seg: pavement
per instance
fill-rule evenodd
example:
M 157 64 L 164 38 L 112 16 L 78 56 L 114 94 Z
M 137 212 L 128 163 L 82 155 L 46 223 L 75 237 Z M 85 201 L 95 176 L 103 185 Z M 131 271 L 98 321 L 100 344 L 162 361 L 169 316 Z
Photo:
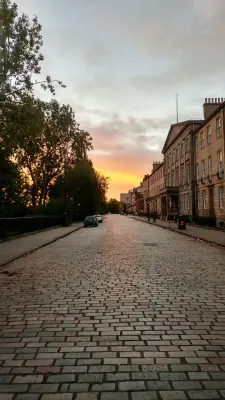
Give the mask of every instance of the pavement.
M 4 265 L 12 261 L 37 249 L 47 245 L 81 228 L 84 225 L 79 223 L 75 223 L 67 227 L 58 227 L 38 232 L 32 233 L 28 235 L 21 236 L 17 238 L 16 237 L 11 240 L 8 240 L 0 242 L 0 266 Z
M 211 228 L 206 228 L 199 226 L 190 224 L 186 224 L 186 230 L 180 230 L 177 228 L 177 224 L 175 222 L 171 222 L 159 220 L 156 220 L 155 225 L 177 232 L 193 237 L 197 239 L 200 239 L 210 243 L 225 247 L 225 231 L 215 229 Z M 133 218 L 137 220 L 151 224 L 153 224 L 153 220 L 148 221 L 147 217 L 133 216 L 129 218 Z
M 140 400 L 225 399 L 225 264 L 224 249 L 218 248 L 177 233 L 125 217 L 110 215 L 99 227 L 82 229 L 25 257 L 15 261 L 0 271 L 0 400 Z

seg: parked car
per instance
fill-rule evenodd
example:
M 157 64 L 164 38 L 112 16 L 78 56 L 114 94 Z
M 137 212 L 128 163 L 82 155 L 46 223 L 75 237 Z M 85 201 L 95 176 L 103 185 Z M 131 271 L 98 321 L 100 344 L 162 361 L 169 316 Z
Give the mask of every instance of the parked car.
M 99 215 L 95 215 L 96 218 L 99 223 L 102 223 L 103 222 L 103 218 L 102 215 L 97 214 Z
M 98 225 L 98 221 L 96 217 L 97 216 L 88 216 L 85 218 L 84 225 L 85 227 L 92 226 L 97 227 Z

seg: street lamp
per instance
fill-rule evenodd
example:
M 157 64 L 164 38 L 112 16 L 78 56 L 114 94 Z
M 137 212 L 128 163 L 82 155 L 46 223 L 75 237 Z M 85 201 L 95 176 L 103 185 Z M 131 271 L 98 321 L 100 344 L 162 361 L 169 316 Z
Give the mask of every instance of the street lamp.
M 149 174 L 148 176 L 148 221 L 150 221 L 150 215 L 149 210 L 150 212 L 149 207 Z
M 68 220 L 67 203 L 67 195 L 68 197 L 67 190 L 67 161 L 65 156 L 64 173 L 64 225 L 67 226 L 68 226 Z
M 67 206 L 68 191 L 67 178 L 67 173 L 69 164 L 68 155 L 68 149 L 66 152 L 64 164 L 64 225 L 67 226 L 69 225 L 68 213 Z M 76 163 L 76 159 L 72 160 L 70 162 L 71 165 L 75 165 Z

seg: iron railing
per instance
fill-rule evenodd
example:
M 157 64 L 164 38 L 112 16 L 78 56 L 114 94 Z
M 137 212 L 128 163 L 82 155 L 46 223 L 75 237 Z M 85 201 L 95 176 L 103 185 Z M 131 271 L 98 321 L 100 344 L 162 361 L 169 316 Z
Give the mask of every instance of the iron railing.
M 15 236 L 23 234 L 30 232 L 36 231 L 62 225 L 64 224 L 64 215 L 58 215 L 54 216 L 32 216 L 13 218 L 0 218 L 0 240 L 8 237 Z

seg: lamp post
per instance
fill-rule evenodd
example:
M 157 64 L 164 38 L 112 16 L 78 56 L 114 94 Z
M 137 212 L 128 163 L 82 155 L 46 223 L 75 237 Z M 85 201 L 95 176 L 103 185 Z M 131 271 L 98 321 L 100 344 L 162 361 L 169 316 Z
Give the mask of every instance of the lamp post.
M 67 226 L 69 225 L 68 217 L 67 206 L 67 195 L 68 197 L 67 190 L 67 161 L 65 156 L 64 173 L 64 225 Z
M 150 215 L 149 210 L 150 212 L 149 207 L 149 174 L 148 176 L 148 221 L 150 221 Z

